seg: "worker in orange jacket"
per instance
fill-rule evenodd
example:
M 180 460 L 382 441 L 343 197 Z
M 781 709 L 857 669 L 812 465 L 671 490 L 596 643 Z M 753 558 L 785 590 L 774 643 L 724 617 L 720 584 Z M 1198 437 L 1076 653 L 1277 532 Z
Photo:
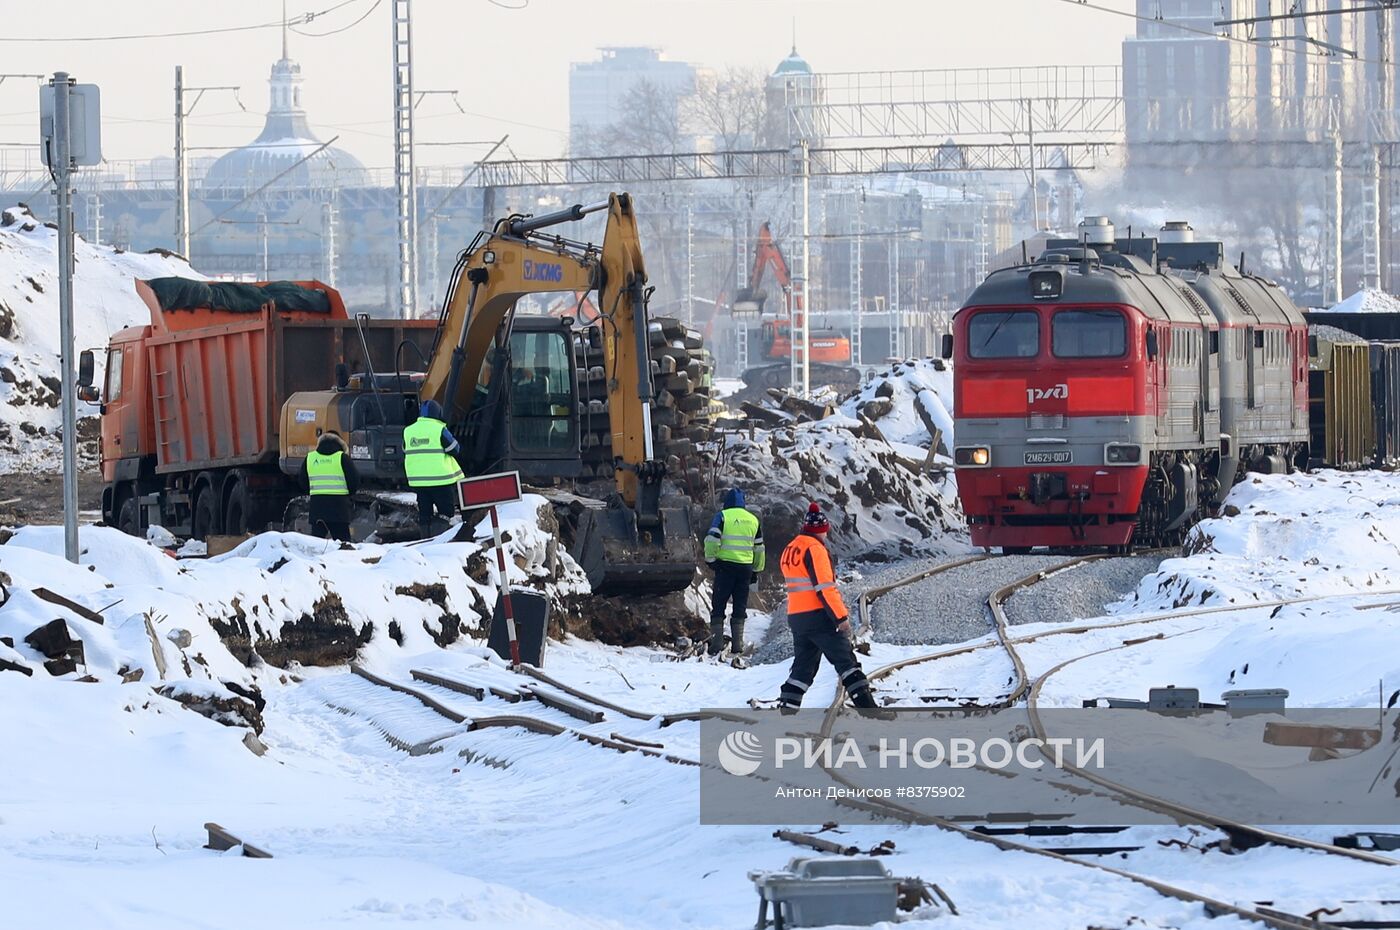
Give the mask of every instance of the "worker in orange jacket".
M 857 708 L 873 709 L 877 707 L 868 681 L 855 656 L 848 613 L 836 583 L 831 559 L 825 544 L 829 522 L 817 503 L 811 503 L 800 533 L 784 550 L 780 562 L 786 585 L 788 621 L 792 630 L 794 655 L 789 677 L 780 688 L 780 708 L 784 714 L 796 713 L 814 678 L 823 655 L 831 662 L 843 686 Z

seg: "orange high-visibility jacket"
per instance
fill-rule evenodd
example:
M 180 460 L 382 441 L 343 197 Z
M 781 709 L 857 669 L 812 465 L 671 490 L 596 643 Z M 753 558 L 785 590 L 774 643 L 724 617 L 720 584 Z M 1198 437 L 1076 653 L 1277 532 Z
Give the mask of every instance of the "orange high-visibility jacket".
M 829 554 L 823 542 L 811 535 L 799 534 L 785 549 L 781 558 L 781 569 L 785 578 L 787 594 L 787 611 L 789 616 L 816 611 L 824 611 L 838 624 L 847 618 L 848 613 L 837 586 Z

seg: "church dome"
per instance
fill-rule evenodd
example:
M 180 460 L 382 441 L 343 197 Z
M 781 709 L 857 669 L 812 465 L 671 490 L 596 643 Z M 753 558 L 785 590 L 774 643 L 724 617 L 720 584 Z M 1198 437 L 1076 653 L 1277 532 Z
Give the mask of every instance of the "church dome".
M 811 75 L 813 71 L 809 64 L 798 53 L 794 44 L 789 55 L 778 63 L 772 76 L 797 75 Z
M 362 163 L 348 152 L 333 146 L 316 151 L 323 143 L 311 130 L 302 103 L 302 67 L 288 57 L 284 30 L 282 58 L 272 66 L 270 78 L 270 104 L 263 130 L 251 143 L 224 154 L 211 165 L 203 180 L 203 186 L 255 190 L 293 169 L 278 182 L 278 187 L 357 187 L 366 184 L 366 172 Z M 313 152 L 317 153 L 303 163 L 297 163 Z

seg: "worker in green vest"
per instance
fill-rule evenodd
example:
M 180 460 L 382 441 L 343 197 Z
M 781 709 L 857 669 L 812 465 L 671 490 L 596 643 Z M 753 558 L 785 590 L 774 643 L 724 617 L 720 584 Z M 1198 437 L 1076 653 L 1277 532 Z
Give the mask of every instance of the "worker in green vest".
M 422 402 L 418 419 L 404 429 L 403 438 L 405 470 L 409 486 L 416 492 L 419 515 L 420 539 L 428 537 L 435 513 L 449 520 L 457 509 L 458 496 L 457 485 L 465 478 L 454 455 L 460 446 L 445 424 L 441 405 L 435 399 Z
M 744 650 L 744 630 L 749 590 L 765 567 L 765 550 L 759 519 L 745 508 L 745 498 L 742 489 L 734 488 L 726 492 L 724 509 L 716 515 L 705 539 L 704 554 L 706 563 L 714 572 L 713 596 L 710 617 L 711 636 L 708 648 L 710 656 L 718 656 L 724 649 L 724 617 L 726 605 L 732 604 L 730 623 L 730 653 L 740 657 Z
M 332 431 L 322 434 L 314 451 L 309 452 L 303 464 L 303 474 L 306 479 L 310 497 L 309 516 L 313 533 L 322 538 L 331 538 L 349 542 L 351 538 L 349 527 L 352 514 L 351 495 L 359 489 L 359 478 L 356 468 L 345 451 L 345 445 L 339 434 Z

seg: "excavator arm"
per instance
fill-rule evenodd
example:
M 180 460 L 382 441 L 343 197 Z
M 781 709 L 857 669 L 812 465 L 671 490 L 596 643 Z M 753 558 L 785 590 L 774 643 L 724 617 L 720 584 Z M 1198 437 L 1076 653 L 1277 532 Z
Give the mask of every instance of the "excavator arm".
M 490 383 L 508 368 L 498 362 L 508 352 L 514 309 L 521 296 L 546 292 L 595 293 L 607 390 L 616 493 L 604 504 L 595 501 L 578 512 L 574 555 L 591 577 L 595 590 L 616 586 L 674 590 L 688 583 L 696 562 L 688 512 L 661 499 L 666 468 L 655 454 L 652 426 L 653 383 L 651 370 L 647 275 L 631 196 L 613 193 L 606 202 L 572 207 L 543 216 L 506 218 L 468 254 L 447 299 L 420 396 L 441 402 L 450 424 L 466 423 L 474 407 L 488 406 L 503 393 L 503 385 Z M 605 209 L 609 218 L 601 248 L 542 231 Z M 478 447 L 477 436 L 460 437 L 468 448 Z

